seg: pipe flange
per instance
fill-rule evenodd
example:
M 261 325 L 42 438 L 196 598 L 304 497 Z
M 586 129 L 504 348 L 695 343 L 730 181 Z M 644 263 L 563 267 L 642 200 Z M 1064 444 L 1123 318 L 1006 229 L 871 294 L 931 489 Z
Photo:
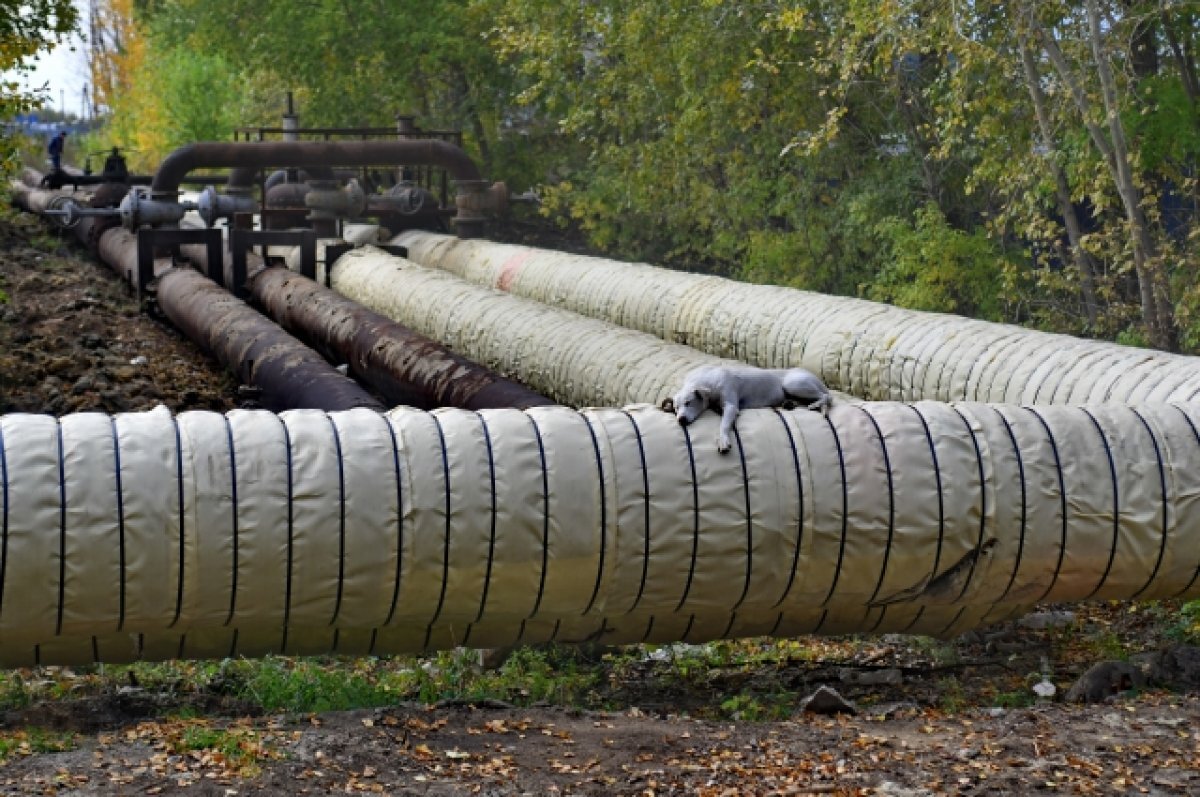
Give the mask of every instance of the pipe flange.
M 53 198 L 47 205 L 46 211 L 43 215 L 47 216 L 57 225 L 64 229 L 72 229 L 77 226 L 82 217 L 78 203 L 70 197 L 60 195 Z
M 154 227 L 178 223 L 183 217 L 188 209 L 196 207 L 191 203 L 183 203 L 164 201 L 148 198 L 142 191 L 130 191 L 121 203 L 119 210 L 123 226 L 130 231 L 135 231 L 142 226 Z
M 367 203 L 366 195 L 356 179 L 351 179 L 344 187 L 338 188 L 335 181 L 321 180 L 309 180 L 310 191 L 304 197 L 305 206 L 312 210 L 312 218 L 352 218 L 362 216 L 366 209 Z
M 219 194 L 213 186 L 208 186 L 201 192 L 197 205 L 197 211 L 208 228 L 212 228 L 219 219 L 232 217 L 238 213 L 253 213 L 256 209 L 256 204 L 252 197 L 239 195 Z

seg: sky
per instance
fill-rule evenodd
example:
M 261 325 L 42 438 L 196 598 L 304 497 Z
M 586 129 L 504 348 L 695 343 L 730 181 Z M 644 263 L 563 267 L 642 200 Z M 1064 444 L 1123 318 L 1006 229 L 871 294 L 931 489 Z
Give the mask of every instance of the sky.
M 48 84 L 47 106 L 82 116 L 85 106 L 83 92 L 89 81 L 87 63 L 82 39 L 78 34 L 54 48 L 50 53 L 41 55 L 33 72 L 22 75 L 18 73 L 8 73 L 4 76 L 17 75 L 22 87 L 35 88 Z M 87 0 L 75 0 L 75 4 L 80 13 L 80 20 L 86 20 Z M 76 50 L 71 51 L 72 44 Z

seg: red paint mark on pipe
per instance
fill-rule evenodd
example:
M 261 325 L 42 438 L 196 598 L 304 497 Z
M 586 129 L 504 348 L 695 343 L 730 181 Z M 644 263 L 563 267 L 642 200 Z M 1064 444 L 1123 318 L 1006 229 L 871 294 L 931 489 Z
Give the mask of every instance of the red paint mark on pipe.
M 522 267 L 534 254 L 533 250 L 527 249 L 519 252 L 511 257 L 502 265 L 500 273 L 496 281 L 496 287 L 503 291 L 510 291 L 511 286 L 519 274 Z

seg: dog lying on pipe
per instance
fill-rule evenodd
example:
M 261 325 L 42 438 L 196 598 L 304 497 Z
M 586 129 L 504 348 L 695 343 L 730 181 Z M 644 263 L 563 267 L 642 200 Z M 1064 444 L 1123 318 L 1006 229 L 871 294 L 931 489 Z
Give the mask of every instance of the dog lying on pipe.
M 683 385 L 674 397 L 665 399 L 661 408 L 675 414 L 679 424 L 685 426 L 691 423 L 710 406 L 722 415 L 717 441 L 719 453 L 726 453 L 731 449 L 730 436 L 740 409 L 791 405 L 792 400 L 805 403 L 808 409 L 820 410 L 824 415 L 832 403 L 832 394 L 816 375 L 803 368 L 781 369 L 765 369 L 748 366 L 703 366 L 686 373 Z

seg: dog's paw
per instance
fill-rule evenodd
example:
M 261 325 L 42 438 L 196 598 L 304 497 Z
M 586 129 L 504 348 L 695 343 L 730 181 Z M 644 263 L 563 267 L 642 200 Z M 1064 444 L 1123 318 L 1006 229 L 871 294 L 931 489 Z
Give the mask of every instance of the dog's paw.
M 717 441 L 717 449 L 720 454 L 727 454 L 731 448 L 731 443 L 728 437 L 724 435 L 719 435 Z

